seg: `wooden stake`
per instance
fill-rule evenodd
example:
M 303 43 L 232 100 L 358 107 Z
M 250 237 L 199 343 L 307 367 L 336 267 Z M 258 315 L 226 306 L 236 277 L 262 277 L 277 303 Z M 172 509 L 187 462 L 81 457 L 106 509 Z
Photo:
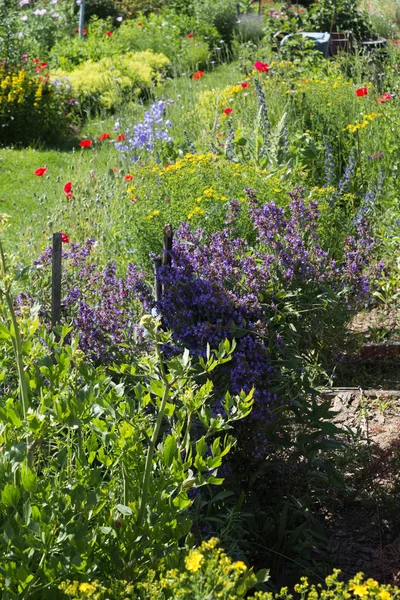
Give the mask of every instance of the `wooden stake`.
M 52 294 L 51 317 L 51 321 L 53 329 L 59 322 L 61 314 L 61 286 L 62 264 L 62 234 L 58 232 L 53 234 L 52 261 Z

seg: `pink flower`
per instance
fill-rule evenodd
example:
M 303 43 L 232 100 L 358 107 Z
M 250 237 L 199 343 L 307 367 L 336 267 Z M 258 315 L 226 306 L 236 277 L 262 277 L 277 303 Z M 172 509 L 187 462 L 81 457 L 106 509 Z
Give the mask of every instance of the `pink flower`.
M 391 94 L 387 93 L 380 95 L 380 98 L 377 99 L 377 103 L 382 103 L 382 104 L 387 102 L 391 100 L 392 96 Z
M 269 70 L 269 65 L 260 61 L 256 61 L 253 66 L 259 72 L 268 72 Z

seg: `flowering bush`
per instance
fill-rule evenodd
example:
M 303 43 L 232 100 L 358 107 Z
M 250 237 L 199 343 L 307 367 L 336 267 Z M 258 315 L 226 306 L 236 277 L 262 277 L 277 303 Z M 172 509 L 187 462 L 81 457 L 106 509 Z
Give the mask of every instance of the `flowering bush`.
M 0 67 L 0 114 L 1 144 L 14 143 L 12 144 L 27 143 L 37 140 L 48 142 L 54 142 L 68 135 L 68 125 L 74 120 L 73 109 L 70 103 L 70 96 L 67 89 L 53 85 L 45 68 L 31 72 L 32 69 L 24 68 L 9 71 L 4 67 Z
M 134 99 L 150 87 L 160 83 L 163 71 L 169 64 L 168 58 L 160 54 L 154 54 L 150 51 L 145 52 L 129 53 L 111 58 L 104 58 L 97 63 L 90 60 L 83 63 L 76 69 L 70 72 L 55 71 L 52 75 L 54 80 L 59 81 L 71 87 L 71 92 L 83 106 L 96 110 L 102 106 L 109 109 L 127 102 L 128 98 Z
M 370 282 L 380 271 L 372 261 L 373 243 L 365 216 L 360 217 L 355 234 L 344 241 L 345 251 L 342 261 L 335 261 L 319 243 L 318 226 L 320 214 L 316 202 L 305 205 L 300 188 L 291 193 L 288 217 L 275 203 L 259 204 L 253 190 L 248 190 L 250 219 L 258 238 L 253 248 L 245 239 L 237 237 L 235 221 L 242 208 L 240 202 L 232 201 L 228 220 L 229 228 L 209 236 L 202 230 L 192 231 L 189 225 L 182 225 L 177 232 L 172 253 L 173 265 L 162 267 L 159 275 L 164 292 L 158 307 L 166 325 L 172 331 L 175 342 L 189 348 L 195 353 L 204 355 L 208 343 L 214 345 L 226 338 L 237 338 L 237 349 L 229 367 L 229 387 L 234 391 L 255 387 L 255 405 L 250 424 L 252 456 L 256 459 L 264 455 L 267 445 L 263 431 L 264 426 L 271 418 L 278 397 L 275 391 L 279 386 L 281 395 L 293 393 L 293 378 L 287 365 L 291 364 L 294 370 L 308 371 L 306 354 L 317 347 L 320 352 L 332 345 L 333 334 L 349 315 L 344 303 L 353 308 L 369 302 Z M 312 380 L 313 376 L 311 368 L 308 377 Z
M 293 595 L 286 586 L 278 592 L 265 592 L 258 591 L 251 595 L 246 594 L 258 581 L 267 580 L 267 574 L 263 571 L 256 575 L 241 561 L 232 561 L 222 549 L 218 547 L 218 540 L 212 538 L 195 549 L 191 550 L 186 557 L 185 566 L 164 572 L 158 578 L 153 571 L 136 586 L 120 581 L 109 585 L 102 585 L 98 580 L 89 583 L 69 582 L 63 583 L 59 588 L 72 600 L 84 600 L 88 598 L 103 600 L 112 595 L 113 600 L 142 597 L 143 592 L 147 600 L 165 600 L 172 597 L 181 600 L 204 600 L 212 595 L 223 600 L 237 600 L 245 595 L 248 600 L 293 600 Z M 383 585 L 371 578 L 366 579 L 361 572 L 347 582 L 339 580 L 340 571 L 336 569 L 332 574 L 326 577 L 323 584 L 311 584 L 307 577 L 302 577 L 300 582 L 294 586 L 295 593 L 303 600 L 343 600 L 365 598 L 372 600 L 396 600 L 400 595 L 400 590 L 397 586 Z

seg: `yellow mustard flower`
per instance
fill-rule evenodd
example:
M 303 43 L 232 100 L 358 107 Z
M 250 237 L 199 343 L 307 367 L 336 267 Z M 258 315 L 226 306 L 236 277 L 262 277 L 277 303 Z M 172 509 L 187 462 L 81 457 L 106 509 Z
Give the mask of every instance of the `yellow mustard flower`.
M 94 587 L 90 584 L 85 582 L 79 585 L 79 591 L 84 592 L 88 592 L 93 591 Z
M 363 584 L 355 584 L 348 589 L 352 589 L 354 595 L 361 597 L 359 598 L 364 598 L 368 596 L 368 589 L 367 585 Z
M 185 559 L 186 569 L 191 572 L 195 573 L 196 572 L 200 569 L 202 561 L 204 560 L 204 555 L 200 552 L 196 550 L 192 552 L 191 552 L 187 558 Z
M 379 592 L 379 596 L 380 600 L 389 600 L 391 599 L 391 595 L 389 591 L 385 589 L 383 589 Z

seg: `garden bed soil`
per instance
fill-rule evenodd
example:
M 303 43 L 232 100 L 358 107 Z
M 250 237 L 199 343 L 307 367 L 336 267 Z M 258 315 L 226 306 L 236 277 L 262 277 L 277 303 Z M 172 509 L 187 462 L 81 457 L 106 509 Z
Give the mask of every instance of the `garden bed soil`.
M 349 435 L 345 436 L 351 453 L 353 444 L 354 455 L 360 456 L 349 468 L 346 478 L 350 491 L 346 497 L 339 498 L 338 509 L 322 511 L 328 543 L 325 552 L 315 557 L 318 562 L 322 561 L 341 569 L 345 578 L 350 577 L 361 571 L 381 582 L 400 584 L 400 486 L 398 482 L 400 467 L 400 393 L 396 391 L 371 390 L 366 392 L 354 389 L 350 390 L 332 390 L 323 392 L 325 399 L 330 397 L 332 409 L 337 412 L 333 422 L 349 431 Z M 354 442 L 356 434 L 359 441 Z

